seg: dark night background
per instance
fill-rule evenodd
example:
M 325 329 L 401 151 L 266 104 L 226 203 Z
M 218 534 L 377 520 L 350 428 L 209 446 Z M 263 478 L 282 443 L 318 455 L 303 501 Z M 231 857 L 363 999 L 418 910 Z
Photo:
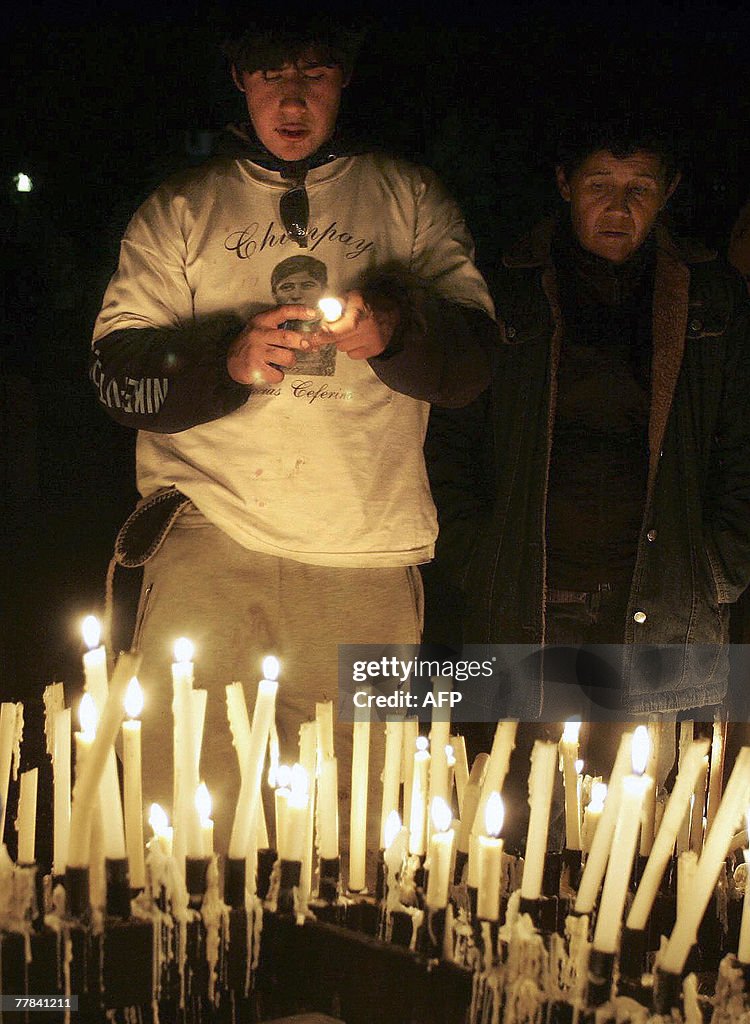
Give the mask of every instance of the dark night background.
M 80 619 L 85 612 L 103 610 L 105 574 L 114 534 L 133 503 L 133 436 L 109 421 L 95 403 L 85 372 L 91 329 L 128 218 L 147 193 L 172 170 L 205 158 L 214 131 L 242 115 L 242 100 L 230 82 L 220 47 L 220 6 L 168 3 L 104 5 L 38 3 L 10 14 L 5 47 L 5 120 L 0 161 L 6 313 L 0 347 L 3 449 L 1 464 L 3 593 L 0 689 L 3 700 L 25 700 L 29 725 L 25 761 L 38 764 L 41 689 L 52 680 L 65 680 L 72 694 L 80 684 Z M 500 252 L 554 204 L 547 139 L 561 116 L 632 105 L 648 107 L 683 127 L 686 148 L 685 178 L 673 205 L 677 227 L 723 249 L 738 209 L 750 196 L 750 105 L 747 54 L 750 14 L 737 4 L 630 4 L 590 7 L 560 3 L 460 4 L 374 15 L 344 107 L 353 129 L 437 170 L 462 205 L 477 242 L 479 265 L 489 271 Z M 11 179 L 20 170 L 32 176 L 34 192 L 18 195 Z

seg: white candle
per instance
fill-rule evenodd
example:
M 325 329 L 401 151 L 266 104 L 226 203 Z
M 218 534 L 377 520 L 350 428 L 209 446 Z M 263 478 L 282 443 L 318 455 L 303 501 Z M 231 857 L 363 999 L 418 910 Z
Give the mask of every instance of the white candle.
M 692 888 L 698 861 L 698 855 L 693 851 L 687 851 L 679 855 L 677 863 L 676 906 L 677 915 L 684 911 L 685 903 L 691 899 Z
M 703 830 L 706 795 L 706 787 L 709 764 L 708 756 L 704 756 L 694 790 L 690 815 L 690 838 L 689 845 L 691 850 L 699 854 L 703 845 Z
M 455 777 L 456 793 L 459 816 L 460 819 L 463 813 L 464 799 L 466 789 L 469 779 L 469 771 L 466 748 L 465 739 L 463 735 L 458 735 L 450 737 L 450 742 L 453 749 L 455 761 Z
M 130 652 L 121 653 L 114 672 L 106 704 L 98 725 L 97 731 L 81 772 L 76 779 L 73 795 L 68 865 L 74 867 L 86 867 L 89 862 L 89 847 L 92 817 L 96 794 L 103 776 L 109 753 L 112 749 L 124 715 L 124 694 L 130 680 L 137 672 L 141 656 Z M 122 828 L 122 815 L 120 807 L 120 828 Z
M 239 770 L 241 774 L 247 769 L 250 741 L 250 723 L 242 682 L 234 682 L 226 686 L 227 714 L 234 747 L 237 753 Z
M 693 740 L 694 732 L 694 722 L 689 720 L 680 722 L 678 750 L 678 773 L 682 766 L 683 760 Z M 676 843 L 677 855 L 689 849 L 689 842 L 691 818 L 691 805 L 685 808 L 685 814 L 678 833 Z
M 627 927 L 634 930 L 644 930 L 662 878 L 675 845 L 677 835 L 683 821 L 704 756 L 708 748 L 708 740 L 701 740 L 691 744 L 683 754 L 680 770 L 664 810 L 656 836 L 627 918 Z
M 338 790 L 337 771 L 337 758 L 329 757 L 322 760 L 320 770 L 318 806 L 318 849 L 320 858 L 327 860 L 333 860 L 339 856 Z
M 452 819 L 451 808 L 444 799 L 437 797 L 431 807 L 431 814 L 433 821 L 433 830 L 429 847 L 429 870 L 425 900 L 427 907 L 433 910 L 447 906 L 455 832 L 450 826 Z
M 108 753 L 100 784 L 100 800 L 102 808 L 107 808 L 107 813 L 102 815 L 102 839 L 106 858 L 124 860 L 126 853 L 123 814 L 115 750 L 114 745 Z M 83 637 L 89 649 L 83 658 L 86 691 L 93 696 L 98 715 L 102 715 L 108 696 L 109 689 L 107 671 L 106 651 L 103 645 L 99 646 L 100 628 L 98 620 L 93 616 L 88 616 L 83 622 Z
M 315 702 L 316 713 L 317 743 L 320 758 L 334 758 L 333 723 L 333 706 L 331 701 Z
M 750 747 L 743 747 L 738 754 L 722 800 L 700 856 L 694 882 L 692 898 L 677 919 L 663 954 L 659 959 L 659 965 L 665 972 L 677 974 L 681 973 L 690 950 L 696 940 L 698 926 L 704 914 L 715 886 L 730 843 L 739 819 L 750 801 Z
M 408 829 L 402 826 L 400 816 L 394 810 L 389 817 L 385 835 L 384 861 L 387 869 L 387 902 L 389 907 L 394 907 L 400 902 L 398 889 L 396 880 L 402 871 L 408 848 Z
M 125 697 L 125 709 L 129 719 L 123 723 L 123 763 L 125 830 L 130 882 L 132 888 L 139 889 L 145 887 L 145 872 L 143 826 L 142 771 L 141 734 L 141 722 L 138 720 L 143 708 L 143 692 L 136 677 L 132 677 L 128 686 Z
M 195 773 L 200 777 L 200 759 L 204 729 L 207 700 L 208 691 L 204 689 L 194 689 L 191 693 L 191 719 L 194 738 L 195 768 Z
M 309 901 L 312 891 L 313 843 L 316 788 L 317 744 L 317 726 L 315 721 L 308 721 L 300 725 L 299 741 L 300 763 L 295 769 L 300 768 L 304 775 L 304 788 L 307 812 L 303 832 L 303 845 L 302 866 L 300 880 L 300 898 L 302 905 L 306 906 Z
M 737 958 L 740 963 L 746 964 L 750 963 L 750 849 L 745 849 L 744 854 L 746 871 L 745 880 L 745 888 L 739 938 Z M 750 833 L 750 811 L 747 811 L 748 831 Z
M 106 700 L 108 689 L 108 682 L 106 658 L 106 648 L 100 644 L 100 625 L 96 617 L 90 615 L 85 618 L 82 627 L 84 641 L 89 648 L 83 657 L 83 663 L 85 682 L 85 689 L 92 694 L 100 712 Z
M 409 824 L 410 837 L 409 842 L 409 853 L 418 856 L 424 856 L 426 852 L 426 819 L 428 788 L 428 778 L 430 757 L 427 737 L 419 736 L 416 741 L 416 750 L 413 755 L 412 787 L 410 804 L 411 812 Z
M 106 900 L 104 863 L 103 832 L 102 833 L 100 785 L 94 793 L 90 814 L 89 835 L 87 839 L 90 902 L 92 907 L 101 908 Z M 97 722 L 97 713 L 95 701 L 91 693 L 86 691 L 81 699 L 78 716 L 82 731 L 75 733 L 75 749 L 76 783 L 82 775 L 95 739 Z M 71 813 L 71 826 L 75 820 Z
M 470 838 L 473 830 L 476 813 L 480 798 L 483 779 L 489 759 L 489 755 L 482 751 L 476 757 L 473 763 L 465 793 L 460 827 L 457 842 L 457 850 L 468 855 L 470 848 Z
M 654 780 L 654 785 L 648 788 L 644 800 L 639 850 L 640 856 L 647 856 L 652 848 L 656 825 L 655 820 L 657 789 L 657 776 L 660 750 L 661 726 L 658 720 L 653 720 L 648 723 L 649 745 L 649 757 L 645 773 Z
M 18 833 L 18 864 L 29 865 L 35 863 L 35 846 L 36 824 L 38 768 L 21 773 L 20 782 L 20 793 L 16 826 Z
M 648 755 L 648 739 L 645 727 L 639 726 L 633 738 L 633 773 L 623 779 L 620 806 L 612 844 L 616 855 L 609 858 L 597 919 L 592 948 L 605 953 L 615 953 L 618 948 L 620 926 L 638 839 L 643 801 L 646 790 L 653 782 L 644 772 Z
M 521 889 L 522 899 L 535 900 L 540 898 L 545 858 L 547 847 L 550 811 L 556 770 L 557 748 L 555 744 L 536 740 L 531 755 L 531 766 L 529 776 L 529 800 L 530 810 Z
M 445 748 L 445 754 L 447 766 L 448 778 L 447 790 L 448 796 L 447 802 L 453 808 L 453 799 L 454 781 L 456 762 L 453 746 L 449 743 Z
M 565 724 L 559 747 L 565 795 L 566 848 L 572 850 L 581 850 L 580 821 L 580 796 L 578 784 L 578 773 L 575 766 L 578 759 L 579 749 L 579 734 L 581 725 L 581 721 L 570 721 Z
M 355 717 L 353 728 L 350 822 L 349 865 L 349 890 L 354 891 L 362 891 L 366 884 L 367 815 L 369 775 L 370 726 L 368 709 L 364 709 L 359 720 Z
M 713 821 L 721 799 L 724 767 L 726 723 L 718 712 L 714 720 L 710 763 L 709 786 L 706 820 L 706 830 L 709 830 Z
M 15 703 L 3 702 L 0 708 L 0 841 L 4 832 L 5 817 L 12 759 L 16 740 L 16 726 L 17 712 Z
M 586 852 L 590 851 L 597 828 L 602 815 L 607 793 L 607 786 L 602 781 L 593 782 L 590 801 L 584 810 L 584 814 L 581 835 L 582 850 Z
M 500 890 L 503 841 L 499 837 L 504 817 L 503 803 L 499 793 L 493 792 L 487 801 L 485 829 L 487 834 L 477 836 L 478 885 L 477 906 L 477 915 L 480 920 L 496 921 L 499 916 Z
M 414 755 L 417 740 L 419 733 L 419 724 L 417 718 L 407 718 L 404 722 L 402 769 L 403 797 L 403 823 L 408 829 L 411 819 L 411 804 L 413 785 Z
M 291 791 L 291 767 L 283 764 L 278 766 L 276 777 L 277 784 L 274 789 L 275 838 L 277 852 L 281 855 L 281 851 L 285 848 L 285 832 L 287 820 L 286 810 Z
M 275 708 L 275 702 L 278 686 L 275 676 L 278 671 L 278 662 L 274 664 L 267 658 L 264 662 L 265 678 L 260 681 L 252 720 L 247 770 L 243 772 L 240 793 L 236 808 L 229 848 L 229 856 L 234 859 L 244 859 L 250 844 L 251 829 L 256 821 L 256 809 L 260 801 L 260 787 L 266 748 Z
M 150 808 L 149 819 L 149 824 L 153 831 L 154 835 L 154 839 L 158 844 L 160 849 L 164 855 L 170 857 L 172 856 L 173 830 L 169 825 L 167 815 L 160 805 L 152 803 Z
M 475 835 L 483 832 L 486 815 L 486 807 L 490 794 L 494 791 L 501 793 L 508 770 L 511 755 L 515 745 L 515 740 L 518 723 L 502 721 L 497 724 L 489 759 L 483 781 L 480 799 L 475 818 L 474 827 Z
M 198 858 L 202 857 L 202 840 L 198 815 L 195 806 L 195 794 L 199 784 L 197 750 L 193 714 L 194 647 L 190 640 L 183 637 L 174 642 L 174 660 L 172 666 L 174 733 L 175 796 L 173 813 L 175 854 L 176 860 L 181 864 L 185 857 Z
M 622 735 L 611 776 L 603 812 L 594 837 L 591 850 L 586 860 L 575 904 L 576 914 L 590 914 L 594 906 L 601 881 L 604 876 L 618 814 L 621 796 L 623 778 L 627 773 L 632 761 L 632 733 L 627 732 Z
M 401 763 L 403 748 L 403 722 L 387 721 L 385 728 L 385 745 L 384 764 L 382 776 L 382 791 L 380 837 L 380 849 L 386 849 L 385 836 L 386 824 L 391 813 L 398 810 L 399 802 L 399 790 L 401 774 Z
M 446 749 L 450 741 L 450 714 L 448 705 L 444 703 L 445 699 L 444 694 L 449 694 L 451 690 L 451 679 L 440 676 L 434 680 L 433 695 L 436 704 L 433 706 L 431 728 L 429 737 L 431 756 L 428 807 L 432 808 L 434 800 L 439 798 L 447 803 L 451 797 L 448 791 L 449 772 Z M 432 814 L 428 818 L 428 835 L 432 830 Z
M 54 725 L 53 784 L 54 788 L 53 803 L 54 810 L 53 875 L 63 875 L 66 868 L 70 830 L 71 800 L 71 708 L 56 712 Z
M 285 808 L 285 823 L 283 831 L 283 844 L 279 845 L 279 858 L 283 860 L 294 861 L 302 863 L 304 858 L 306 835 L 306 826 L 308 818 L 308 784 L 305 771 L 298 764 L 294 766 L 292 784 Z
M 212 857 L 214 850 L 213 834 L 215 825 L 211 818 L 212 802 L 210 794 L 205 782 L 201 782 L 195 794 L 195 806 L 199 820 L 201 836 L 201 852 L 203 857 Z

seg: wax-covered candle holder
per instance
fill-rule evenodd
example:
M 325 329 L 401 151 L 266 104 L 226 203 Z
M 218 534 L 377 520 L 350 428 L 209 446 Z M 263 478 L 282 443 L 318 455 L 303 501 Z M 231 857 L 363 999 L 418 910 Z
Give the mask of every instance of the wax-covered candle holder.
M 300 883 L 302 866 L 300 861 L 280 860 L 279 865 L 279 885 L 276 908 L 278 914 L 284 916 L 296 916 L 297 908 L 297 893 Z
M 105 858 L 106 905 L 106 912 L 109 917 L 114 917 L 126 920 L 131 916 L 129 875 L 127 858 Z
M 211 857 L 186 857 L 185 864 L 185 879 L 188 896 L 188 904 L 191 909 L 200 909 L 207 889 L 207 875 Z
M 679 1010 L 682 1003 L 682 975 L 664 970 L 657 965 L 654 972 L 653 983 L 653 1002 L 652 1007 L 655 1014 L 666 1016 L 671 1016 L 672 1010 Z
M 589 1009 L 594 1009 L 603 1005 L 611 1000 L 614 972 L 615 954 L 592 949 L 589 955 L 586 991 L 586 1004 Z
M 262 901 L 267 899 L 270 888 L 273 869 L 277 859 L 277 851 L 273 848 L 265 848 L 257 850 L 257 884 L 256 889 L 258 898 Z
M 547 934 L 556 931 L 557 913 L 557 897 L 540 897 L 536 899 L 526 899 L 522 897 L 519 903 L 519 913 L 528 915 L 537 931 Z
M 246 860 L 242 858 L 227 858 L 224 870 L 224 901 L 231 909 L 240 909 L 245 907 L 246 873 Z
M 548 851 L 545 856 L 542 878 L 542 895 L 548 897 L 555 897 L 559 896 L 562 867 L 562 854 L 558 851 Z
M 459 885 L 463 883 L 465 870 L 468 864 L 468 852 L 461 850 L 457 850 L 455 856 L 453 879 L 453 885 Z
M 36 931 L 40 931 L 44 926 L 45 901 L 44 878 L 36 863 L 17 865 L 16 870 L 23 880 L 23 888 L 26 894 L 27 905 L 25 911 L 26 918 Z
M 562 853 L 560 857 L 560 870 L 559 883 L 562 888 L 577 892 L 580 883 L 582 868 L 582 851 L 579 849 L 566 849 Z
M 648 945 L 648 932 L 644 929 L 635 929 L 624 927 L 621 932 L 619 963 L 619 975 L 618 990 L 623 991 L 624 986 L 640 985 L 641 978 L 646 966 L 646 957 Z
M 340 878 L 341 874 L 340 857 L 333 858 L 320 858 L 319 899 L 327 903 L 336 903 L 340 898 Z
M 381 848 L 378 852 L 376 867 L 375 896 L 376 900 L 380 901 L 384 899 L 386 891 L 386 876 L 387 870 L 385 862 L 385 849 Z
M 74 867 L 68 866 L 65 875 L 66 907 L 66 916 L 84 922 L 88 921 L 91 913 L 90 896 L 90 875 L 88 866 L 84 867 Z
M 416 945 L 417 951 L 431 959 L 440 958 L 442 953 L 445 935 L 446 923 L 446 908 L 430 908 L 425 908 L 423 921 L 418 933 Z

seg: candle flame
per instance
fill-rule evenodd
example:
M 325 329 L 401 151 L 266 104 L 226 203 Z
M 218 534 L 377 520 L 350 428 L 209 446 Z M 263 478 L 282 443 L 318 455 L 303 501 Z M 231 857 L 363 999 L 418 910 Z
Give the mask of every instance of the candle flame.
M 175 661 L 179 663 L 186 664 L 193 660 L 194 652 L 194 644 L 187 637 L 181 637 L 175 641 L 173 650 Z
M 305 809 L 308 805 L 308 794 L 306 790 L 292 789 L 288 798 L 288 808 Z
M 425 752 L 428 750 L 429 742 L 427 737 L 419 735 L 416 740 L 416 745 L 417 751 L 421 752 Z
M 280 667 L 279 661 L 276 657 L 269 655 L 263 659 L 262 666 L 262 670 L 264 678 L 270 681 L 276 681 L 278 678 Z
M 400 816 L 396 810 L 392 810 L 389 814 L 386 820 L 384 830 L 384 839 L 385 849 L 389 849 L 392 845 L 401 830 L 402 824 Z
M 93 650 L 99 646 L 100 642 L 101 628 L 98 619 L 92 615 L 87 615 L 82 624 L 82 632 L 84 641 L 89 650 Z
M 309 784 L 308 773 L 300 763 L 295 763 L 292 767 L 290 773 L 290 780 L 289 784 L 293 797 L 304 797 L 306 800 L 309 789 Z
M 453 746 L 449 744 L 445 746 L 445 754 L 447 763 L 449 768 L 454 767 L 456 763 L 456 759 Z
M 343 308 L 341 303 L 336 297 L 322 297 L 318 303 L 318 308 L 322 311 L 325 321 L 332 322 L 337 320 L 342 316 Z
M 596 782 L 592 784 L 591 793 L 591 799 L 588 806 L 591 811 L 600 812 L 603 808 L 607 793 L 608 788 L 606 784 L 602 782 Z
M 144 701 L 143 690 L 139 683 L 137 677 L 133 676 L 130 681 L 126 690 L 124 701 L 125 709 L 129 718 L 133 719 L 139 717 L 143 709 Z
M 195 798 L 195 806 L 198 812 L 201 824 L 205 826 L 209 824 L 212 810 L 212 802 L 210 794 L 205 782 L 201 782 L 196 791 Z
M 158 803 L 152 803 L 150 809 L 149 817 L 148 821 L 153 831 L 155 836 L 162 837 L 166 836 L 169 825 L 166 813 Z
M 638 775 L 642 775 L 645 771 L 648 760 L 650 746 L 650 742 L 647 728 L 643 725 L 639 725 L 634 732 L 632 744 L 632 764 L 633 772 Z
M 504 804 L 499 792 L 493 790 L 488 799 L 485 811 L 485 830 L 487 835 L 494 838 L 498 837 L 502 829 L 504 821 Z
M 98 718 L 96 706 L 93 696 L 87 692 L 82 697 L 79 707 L 79 722 L 84 735 L 90 742 L 95 737 L 97 722 Z
M 289 788 L 292 777 L 292 770 L 290 766 L 283 764 L 277 766 L 276 777 L 276 784 L 277 788 Z
M 438 832 L 444 832 L 449 829 L 452 821 L 452 812 L 450 806 L 443 798 L 438 796 L 433 799 L 431 807 L 431 814 L 434 830 Z
M 584 765 L 584 761 L 581 759 L 576 759 L 574 763 L 575 770 L 577 775 L 581 775 L 583 770 Z
M 561 739 L 562 741 L 574 744 L 578 742 L 582 722 L 579 720 L 570 720 L 565 723 Z

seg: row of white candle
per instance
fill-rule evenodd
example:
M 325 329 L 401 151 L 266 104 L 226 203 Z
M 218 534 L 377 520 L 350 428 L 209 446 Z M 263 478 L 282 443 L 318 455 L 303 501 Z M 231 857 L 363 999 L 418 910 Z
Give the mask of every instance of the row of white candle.
M 604 883 L 595 946 L 609 952 L 615 945 L 646 796 L 654 790 L 642 764 L 640 771 L 625 776 L 620 749 L 611 782 L 610 795 L 601 812 L 601 819 L 593 839 L 577 900 L 577 910 L 589 913 L 604 873 L 610 842 L 627 855 L 611 860 Z M 384 825 L 398 800 L 399 779 L 411 777 L 411 786 L 405 786 L 404 803 L 409 822 L 409 853 L 424 856 L 429 829 L 427 806 L 437 809 L 451 797 L 448 723 L 433 722 L 432 736 L 437 756 L 430 756 L 425 739 L 417 737 L 412 760 L 405 755 L 417 724 L 403 721 L 388 724 L 380 827 L 384 843 Z M 175 735 L 175 817 L 181 819 L 178 831 L 190 855 L 205 855 L 207 843 L 199 812 L 187 797 L 198 777 L 199 749 L 202 719 L 196 729 L 191 653 L 187 653 L 173 668 Z M 642 918 L 644 905 L 649 912 L 663 867 L 688 820 L 696 818 L 682 805 L 693 796 L 700 775 L 705 789 L 707 743 L 691 743 L 682 727 L 679 779 L 657 834 L 657 843 L 643 877 L 631 916 L 634 928 Z M 260 812 L 260 776 L 273 720 L 276 686 L 275 679 L 264 679 L 260 685 L 252 725 L 248 733 L 249 750 L 238 751 L 241 765 L 253 765 L 255 770 L 243 772 L 243 789 L 249 799 L 239 801 L 229 856 L 247 856 L 252 827 Z M 487 860 L 487 851 L 497 849 L 499 829 L 488 820 L 485 833 L 476 826 L 494 794 L 502 788 L 514 742 L 515 723 L 500 723 L 480 785 L 475 781 L 477 797 L 466 811 L 474 810 L 474 822 L 469 833 L 469 869 L 472 882 L 472 866 Z M 524 896 L 533 900 L 545 850 L 552 774 L 549 744 L 535 751 L 530 782 L 531 815 L 527 845 Z M 364 889 L 364 838 L 366 833 L 369 751 L 369 722 L 355 722 L 352 784 L 351 853 L 350 887 Z M 109 858 L 126 856 L 122 812 L 112 744 L 102 740 L 97 753 L 98 771 L 88 771 L 98 786 L 98 797 L 112 812 L 105 815 L 104 852 Z M 566 793 L 566 833 L 569 847 L 580 848 L 581 793 L 577 735 L 568 723 L 559 747 Z M 106 653 L 96 639 L 89 639 L 90 650 L 84 657 L 85 684 L 107 726 L 107 736 L 118 728 L 123 715 L 108 698 Z M 737 821 L 737 793 L 746 797 L 740 780 L 734 786 L 734 802 L 723 801 L 723 830 L 711 830 L 695 876 L 702 884 L 701 899 L 716 862 L 718 850 L 724 858 L 723 831 L 730 830 L 727 845 Z M 443 864 L 451 859 L 454 834 L 449 817 L 446 824 L 436 826 L 429 844 L 428 863 L 435 862 L 431 899 L 442 899 Z M 18 824 L 21 831 L 20 858 L 33 857 L 33 826 L 36 806 L 35 775 L 23 773 Z M 133 827 L 126 830 L 134 837 L 128 844 L 132 871 L 138 872 L 143 850 L 140 799 L 140 777 L 126 769 L 126 787 L 132 799 L 125 802 L 137 809 L 130 815 L 126 807 L 125 821 L 133 820 Z M 322 712 L 315 718 L 320 776 L 326 775 L 325 802 L 321 801 L 319 830 L 335 829 L 336 815 L 330 812 L 336 784 L 331 788 L 335 758 L 321 756 L 321 737 L 333 729 L 322 723 Z M 292 830 L 304 846 L 312 827 L 312 793 L 300 790 L 288 804 L 306 827 Z M 82 827 L 73 848 L 81 857 L 67 857 L 72 865 L 86 860 L 92 813 L 87 814 L 82 796 L 79 807 Z M 85 768 L 96 742 L 92 728 L 76 735 L 79 763 Z M 67 761 L 64 753 L 65 709 L 57 710 L 55 724 L 59 724 L 60 757 L 56 739 L 52 746 L 56 769 Z M 140 770 L 139 722 L 126 723 L 125 742 Z M 715 729 L 712 763 L 723 757 L 723 734 Z M 319 833 L 319 849 L 337 850 L 337 838 Z M 718 820 L 717 801 L 721 783 L 715 783 L 709 792 L 709 806 L 713 806 L 713 817 Z M 61 834 L 65 832 L 65 800 L 58 800 L 56 787 L 55 809 L 60 808 Z M 471 783 L 464 778 L 458 801 L 460 806 Z M 85 770 L 77 784 L 77 792 L 86 793 Z M 117 678 L 117 691 L 124 690 L 124 668 Z M 678 960 L 672 935 L 670 964 Z M 3 706 L 5 726 L 0 735 L 7 734 L 9 715 Z M 545 761 L 544 784 L 539 781 L 541 761 Z M 0 751 L 0 761 L 6 759 L 7 740 Z M 678 933 L 691 931 L 689 924 L 674 930 Z M 326 745 L 326 754 L 332 754 L 332 738 Z M 97 802 L 90 784 L 91 807 Z M 691 903 L 693 917 L 700 900 Z M 233 726 L 236 741 L 242 730 Z M 311 779 L 313 757 L 306 776 Z M 651 765 L 656 764 L 651 743 Z M 736 764 L 732 779 L 739 778 Z M 611 907 L 619 908 L 619 913 L 610 913 Z M 546 802 L 546 815 L 540 810 Z M 232 722 L 232 706 L 228 699 Z

